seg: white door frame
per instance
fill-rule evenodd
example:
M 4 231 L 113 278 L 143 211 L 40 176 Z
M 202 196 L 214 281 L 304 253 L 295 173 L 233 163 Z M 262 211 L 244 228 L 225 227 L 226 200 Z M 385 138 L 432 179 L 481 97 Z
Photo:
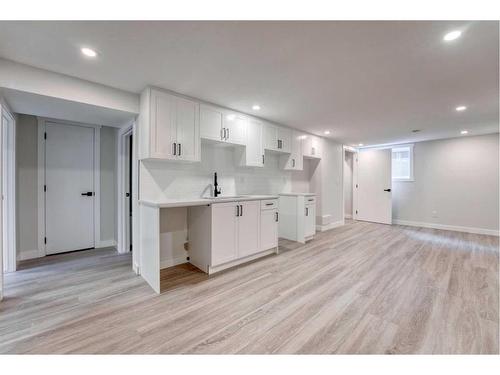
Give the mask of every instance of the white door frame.
M 357 208 L 356 201 L 357 197 L 356 196 L 356 188 L 355 188 L 357 181 L 357 169 L 355 166 L 357 160 L 357 156 L 358 150 L 354 148 L 349 146 L 343 145 L 342 164 L 342 219 L 342 223 L 345 224 L 345 206 L 344 208 L 345 200 L 345 173 L 344 169 L 345 157 L 346 152 L 349 152 L 353 154 L 353 159 L 352 182 L 352 220 L 356 220 L 356 206 Z
M 117 150 L 118 154 L 117 173 L 117 238 L 117 249 L 119 253 L 126 253 L 130 250 L 126 248 L 127 241 L 126 220 L 128 220 L 128 213 L 126 209 L 126 203 L 124 198 L 126 189 L 125 170 L 128 167 L 126 157 L 127 137 L 131 134 L 133 140 L 131 177 L 132 181 L 132 268 L 136 274 L 140 274 L 140 257 L 138 241 L 138 220 L 137 216 L 138 210 L 139 182 L 138 184 L 138 164 L 137 153 L 138 145 L 136 133 L 137 129 L 135 120 L 130 123 L 125 125 L 119 130 L 118 137 L 118 145 Z
M 45 235 L 45 196 L 44 192 L 45 178 L 45 139 L 46 123 L 53 123 L 65 125 L 86 127 L 94 129 L 94 176 L 93 180 L 94 185 L 93 189 L 95 193 L 94 206 L 94 247 L 101 247 L 100 230 L 100 135 L 101 125 L 96 125 L 79 123 L 68 121 L 45 118 L 38 117 L 38 182 L 37 182 L 38 196 L 38 256 L 42 257 L 46 255 Z
M 16 138 L 15 140 L 16 124 L 15 118 L 6 107 L 0 105 L 0 112 L 10 119 L 6 129 L 5 125 L 2 130 L 3 134 L 2 140 L 3 144 L 3 150 L 5 159 L 2 162 L 6 168 L 3 171 L 3 183 L 6 189 L 3 193 L 3 224 L 5 227 L 2 235 L 6 237 L 5 245 L 3 249 L 6 260 L 3 266 L 6 272 L 15 272 L 17 264 L 16 247 L 16 224 L 15 183 L 16 179 L 15 154 L 15 148 Z

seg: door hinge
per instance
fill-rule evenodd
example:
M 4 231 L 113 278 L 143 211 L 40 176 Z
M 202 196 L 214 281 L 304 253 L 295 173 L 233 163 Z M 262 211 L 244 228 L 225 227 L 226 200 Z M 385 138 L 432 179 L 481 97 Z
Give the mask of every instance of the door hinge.
M 44 243 L 47 244 L 47 237 L 44 237 Z
M 47 134 L 48 133 L 44 132 L 44 137 L 45 141 L 47 138 Z
M 47 186 L 45 184 L 44 186 L 44 192 L 48 191 L 47 190 Z

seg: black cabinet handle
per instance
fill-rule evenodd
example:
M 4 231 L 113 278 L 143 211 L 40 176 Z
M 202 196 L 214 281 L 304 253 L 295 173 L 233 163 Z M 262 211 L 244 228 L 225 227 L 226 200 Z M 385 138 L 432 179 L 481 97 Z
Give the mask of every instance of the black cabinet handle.
M 266 203 L 266 206 L 271 206 L 275 203 Z
M 93 192 L 85 192 L 80 194 L 83 196 L 93 196 Z
M 227 133 L 226 140 L 229 139 L 230 133 L 230 129 L 229 128 L 225 129 L 227 130 Z
M 181 156 L 181 145 L 179 142 L 178 147 L 178 155 Z
M 385 192 L 391 192 L 391 189 L 384 189 Z
M 292 159 L 292 167 L 295 167 L 295 159 Z
M 279 214 L 280 213 L 276 212 L 276 217 L 275 221 L 278 222 L 279 220 Z
M 240 205 L 240 216 L 243 216 L 243 207 L 244 206 Z
M 240 216 L 239 213 L 239 205 L 237 205 L 236 208 L 237 208 L 236 212 L 236 216 L 239 217 Z
M 174 157 L 176 154 L 176 149 L 177 151 L 176 144 L 174 141 L 173 146 L 173 153 Z
M 306 209 L 306 214 L 304 215 L 308 216 L 308 207 L 304 208 Z
M 221 128 L 220 134 L 221 140 L 224 140 L 225 138 L 225 128 Z

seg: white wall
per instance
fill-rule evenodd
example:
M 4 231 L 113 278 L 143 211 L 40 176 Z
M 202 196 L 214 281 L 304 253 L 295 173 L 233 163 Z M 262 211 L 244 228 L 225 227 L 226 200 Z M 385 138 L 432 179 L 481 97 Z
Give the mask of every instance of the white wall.
M 347 218 L 352 218 L 353 192 L 353 158 L 354 154 L 351 152 L 344 152 L 344 213 Z
M 342 224 L 343 199 L 342 193 L 343 185 L 343 145 L 321 137 L 321 147 L 322 157 L 321 162 L 311 161 L 311 192 L 317 193 L 317 217 L 316 224 L 323 230 L 333 228 Z
M 416 143 L 414 147 L 414 182 L 393 182 L 393 218 L 396 223 L 408 223 L 450 227 L 449 229 L 472 231 L 487 233 L 498 233 L 499 227 L 499 134 L 465 137 Z
M 19 259 L 27 259 L 37 256 L 38 252 L 37 238 L 38 228 L 37 217 L 38 213 L 37 194 L 37 154 L 38 150 L 37 139 L 37 117 L 29 115 L 18 115 L 16 131 L 16 220 L 17 255 Z M 103 169 L 101 173 L 101 240 L 116 241 L 116 138 L 117 130 L 113 128 L 101 127 L 101 165 Z

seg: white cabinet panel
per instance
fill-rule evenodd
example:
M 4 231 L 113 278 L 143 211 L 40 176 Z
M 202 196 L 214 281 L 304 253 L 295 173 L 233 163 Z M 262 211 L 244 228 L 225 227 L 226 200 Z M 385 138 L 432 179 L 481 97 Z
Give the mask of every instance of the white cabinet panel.
M 278 142 L 279 150 L 283 152 L 291 152 L 292 132 L 290 129 L 285 128 L 281 127 L 277 127 L 277 138 Z
M 311 203 L 313 204 L 306 204 L 305 207 L 305 219 L 304 223 L 305 225 L 304 234 L 306 238 L 309 237 L 314 236 L 316 230 L 315 226 L 316 218 L 315 220 L 316 214 L 315 203 Z
M 181 160 L 194 161 L 199 160 L 199 149 L 200 145 L 199 140 L 199 105 L 195 102 L 181 98 L 176 98 L 176 139 L 178 146 L 177 155 Z
M 223 118 L 224 127 L 227 130 L 226 137 L 227 142 L 235 144 L 244 145 L 246 141 L 247 127 L 247 118 L 241 115 L 235 114 L 229 114 Z
M 303 153 L 305 157 L 312 158 L 321 158 L 321 144 L 320 138 L 313 135 L 306 135 L 304 140 L 303 141 Z
M 304 135 L 296 131 L 292 131 L 291 138 L 291 151 L 290 155 L 286 155 L 282 156 L 280 160 L 283 168 L 286 170 L 303 170 L 303 165 L 302 142 L 302 138 Z
M 258 121 L 253 119 L 249 119 L 247 123 L 247 132 L 246 147 L 242 148 L 235 149 L 236 160 L 239 166 L 264 167 L 264 152 L 262 144 L 262 123 Z
M 215 107 L 204 105 L 202 104 L 200 107 L 200 134 L 201 138 L 209 139 L 217 141 L 223 140 L 222 127 L 223 129 L 223 119 L 224 115 L 223 112 Z
M 278 246 L 278 219 L 279 221 L 278 212 L 276 209 L 270 209 L 261 211 L 260 228 L 260 249 L 263 251 L 269 249 L 274 248 Z
M 287 153 L 291 152 L 291 145 L 292 131 L 289 129 L 267 123 L 264 127 L 264 148 L 268 150 L 280 152 Z
M 211 264 L 214 266 L 236 259 L 238 255 L 237 242 L 237 206 L 235 202 L 229 203 L 221 203 L 212 205 L 212 255 Z
M 263 136 L 264 140 L 264 148 L 270 150 L 276 150 L 277 146 L 277 130 L 275 126 L 266 123 L 264 126 Z
M 174 145 L 176 138 L 175 113 L 176 107 L 174 98 L 170 95 L 160 91 L 152 90 L 151 95 L 151 141 L 151 151 L 152 157 L 169 159 L 173 157 L 175 151 L 174 149 Z
M 260 201 L 251 201 L 249 202 L 239 202 L 240 206 L 240 215 L 238 218 L 238 256 L 243 257 L 257 253 L 261 250 L 260 245 Z

